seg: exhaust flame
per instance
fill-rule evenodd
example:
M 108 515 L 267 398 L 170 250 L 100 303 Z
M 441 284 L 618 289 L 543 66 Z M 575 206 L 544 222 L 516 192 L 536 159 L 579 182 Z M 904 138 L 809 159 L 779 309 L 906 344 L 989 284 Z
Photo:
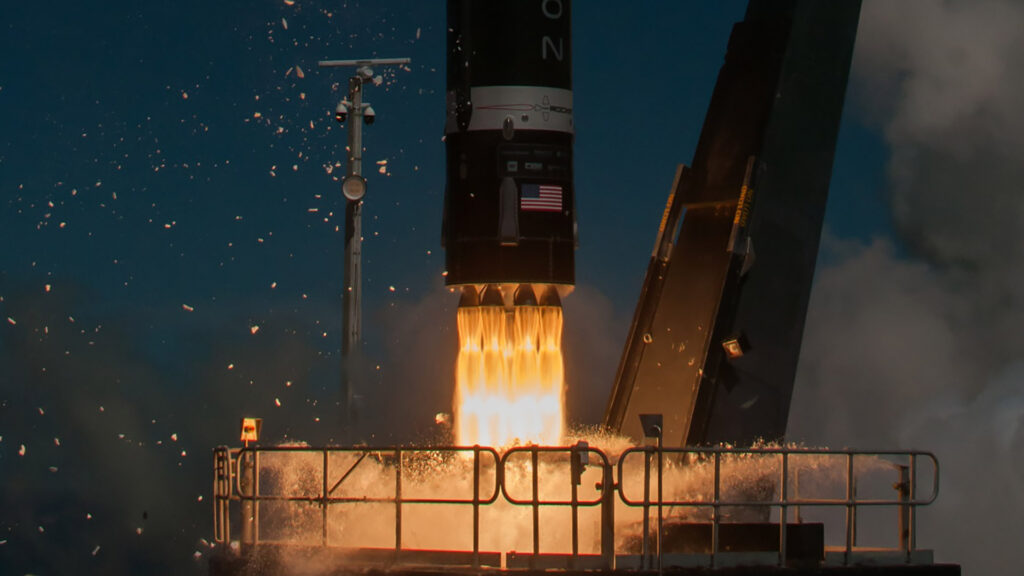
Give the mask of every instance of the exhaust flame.
M 564 373 L 561 343 L 563 316 L 560 306 L 517 305 L 508 310 L 501 306 L 460 306 L 457 317 L 460 347 L 456 367 L 455 421 L 456 442 L 460 445 L 506 446 L 531 443 L 551 445 L 559 444 L 562 440 L 564 420 L 564 404 L 563 393 Z

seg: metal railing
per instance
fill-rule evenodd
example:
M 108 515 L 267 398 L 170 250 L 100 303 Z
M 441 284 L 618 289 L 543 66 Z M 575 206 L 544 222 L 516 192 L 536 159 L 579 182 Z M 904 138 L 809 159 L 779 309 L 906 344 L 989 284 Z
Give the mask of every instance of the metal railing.
M 240 544 L 243 554 L 262 542 L 260 527 L 260 503 L 320 506 L 320 546 L 343 547 L 349 543 L 330 538 L 328 509 L 363 504 L 394 506 L 394 557 L 410 549 L 403 545 L 403 507 L 410 505 L 452 505 L 472 509 L 472 546 L 469 550 L 474 568 L 481 565 L 481 509 L 495 504 L 530 508 L 532 554 L 528 554 L 528 568 L 553 566 L 539 561 L 546 556 L 568 557 L 566 568 L 581 568 L 580 559 L 598 560 L 585 566 L 611 568 L 617 565 L 616 536 L 632 535 L 636 528 L 625 522 L 615 525 L 616 505 L 642 510 L 641 567 L 653 569 L 655 547 L 659 570 L 666 554 L 664 521 L 689 522 L 702 511 L 710 511 L 711 546 L 705 557 L 708 565 L 715 568 L 722 552 L 720 526 L 729 522 L 728 511 L 754 511 L 767 521 L 774 515 L 778 526 L 777 565 L 784 565 L 788 559 L 787 525 L 802 523 L 800 508 L 834 509 L 843 512 L 843 564 L 853 563 L 857 547 L 856 522 L 858 508 L 894 507 L 900 545 L 885 550 L 901 551 L 907 564 L 916 548 L 917 508 L 934 502 L 939 490 L 939 464 L 933 453 L 917 451 L 883 452 L 781 448 L 677 448 L 637 447 L 624 450 L 614 462 L 602 451 L 582 442 L 573 446 L 528 446 L 511 448 L 501 453 L 490 447 L 374 447 L 317 448 L 295 447 L 217 448 L 214 452 L 214 539 L 223 546 L 232 542 L 231 501 L 240 502 L 241 524 Z M 455 462 L 460 470 L 472 467 L 472 494 L 459 497 L 406 494 L 406 462 L 426 459 L 431 462 Z M 288 453 L 321 460 L 311 473 L 320 475 L 317 488 L 270 493 L 260 487 L 261 455 Z M 571 515 L 571 548 L 568 554 L 541 554 L 541 508 L 568 508 Z M 394 486 L 388 493 L 339 494 L 339 490 L 369 457 L 377 462 L 377 474 L 393 474 Z M 599 556 L 580 554 L 580 508 L 600 509 Z M 890 473 L 896 470 L 895 498 L 858 497 L 858 478 L 868 473 Z M 552 490 L 551 482 L 542 478 L 543 465 L 553 470 L 568 465 L 568 496 L 546 497 L 541 492 Z M 824 474 L 843 494 L 835 496 L 806 495 L 809 472 Z M 922 459 L 931 465 L 931 490 L 923 497 L 918 493 L 919 466 Z M 579 488 L 583 474 L 589 466 L 600 475 L 594 489 L 581 496 Z M 528 472 L 529 497 L 516 493 L 512 483 Z M 736 486 L 751 481 L 762 489 L 760 494 L 736 493 Z M 652 536 L 649 529 L 652 509 L 657 512 L 657 534 Z M 642 482 L 642 495 L 637 494 L 637 483 Z M 748 477 L 736 479 L 741 470 Z
M 520 506 L 530 506 L 532 513 L 532 553 L 529 558 L 529 568 L 537 568 L 537 559 L 541 556 L 540 545 L 540 509 L 545 506 L 556 507 L 569 507 L 571 516 L 571 554 L 568 568 L 577 568 L 580 555 L 579 536 L 579 507 L 601 507 L 600 547 L 603 567 L 612 568 L 614 560 L 614 490 L 612 479 L 612 467 L 607 456 L 601 451 L 581 442 L 571 447 L 534 446 L 516 447 L 507 450 L 501 457 L 499 477 L 502 495 L 508 503 Z M 540 465 L 541 455 L 551 456 L 568 455 L 570 468 L 569 499 L 541 499 L 540 494 Z M 506 474 L 509 464 L 520 454 L 530 455 L 531 494 L 529 499 L 518 498 L 510 494 Z M 597 497 L 580 499 L 579 488 L 585 467 L 594 465 L 601 468 L 601 481 L 595 489 L 599 493 Z M 596 457 L 596 463 L 592 463 L 591 456 Z
M 858 507 L 896 507 L 899 544 L 895 549 L 904 552 L 907 564 L 911 561 L 911 554 L 916 548 L 916 507 L 931 504 L 936 499 L 939 487 L 939 464 L 933 453 L 918 451 L 890 451 L 822 450 L 787 448 L 658 448 L 654 446 L 629 448 L 620 455 L 617 466 L 617 486 L 621 501 L 626 505 L 643 509 L 643 556 L 645 567 L 649 567 L 650 534 L 648 526 L 651 507 L 658 509 L 657 551 L 660 568 L 663 554 L 662 540 L 664 536 L 662 522 L 664 508 L 711 509 L 711 543 L 708 563 L 713 568 L 720 551 L 720 530 L 723 508 L 740 508 L 751 510 L 778 511 L 779 539 L 777 563 L 784 566 L 787 558 L 787 536 L 788 512 L 791 508 L 798 512 L 800 507 L 823 507 L 841 508 L 845 511 L 843 565 L 850 565 L 856 545 L 856 518 Z M 734 464 L 742 458 L 752 458 L 778 460 L 778 466 L 769 466 L 769 471 L 778 474 L 777 498 L 724 498 L 722 494 L 722 463 Z M 807 497 L 789 493 L 796 475 L 791 471 L 793 458 L 841 458 L 844 462 L 842 468 L 844 496 L 835 498 Z M 670 474 L 691 473 L 697 466 L 711 466 L 710 483 L 710 500 L 701 494 L 689 497 L 662 498 L 666 469 L 663 463 L 666 457 L 676 456 L 676 465 L 672 466 Z M 897 498 L 861 498 L 857 496 L 856 459 L 866 460 L 867 468 L 876 470 L 888 468 L 898 471 L 897 482 L 891 486 L 897 491 Z M 630 458 L 643 455 L 643 498 L 632 498 L 623 484 Z M 925 458 L 932 466 L 932 484 L 930 493 L 924 498 L 919 497 L 917 488 L 918 462 Z M 659 499 L 650 499 L 651 468 L 655 455 L 658 464 L 655 470 Z M 904 460 L 907 464 L 886 463 L 888 459 Z M 837 472 L 834 466 L 827 471 Z
M 229 505 L 231 501 L 240 501 L 242 526 L 240 543 L 243 549 L 268 541 L 261 538 L 260 503 L 271 502 L 318 505 L 320 509 L 320 544 L 325 547 L 335 545 L 329 538 L 329 511 L 331 507 L 360 504 L 390 504 L 394 506 L 394 552 L 403 551 L 403 506 L 421 504 L 469 506 L 472 510 L 473 565 L 479 565 L 480 508 L 494 503 L 499 495 L 498 468 L 500 456 L 493 448 L 477 447 L 437 447 L 426 450 L 401 447 L 369 448 L 350 447 L 342 448 L 270 447 L 232 449 L 221 447 L 215 450 L 215 481 L 214 485 L 215 541 L 229 544 L 231 537 Z M 472 494 L 461 498 L 439 497 L 420 497 L 403 495 L 403 471 L 406 457 L 424 454 L 466 458 L 473 465 Z M 319 489 L 317 494 L 287 493 L 263 493 L 260 486 L 261 470 L 260 455 L 277 454 L 317 455 L 321 456 Z M 372 456 L 377 462 L 393 468 L 394 487 L 392 494 L 380 496 L 361 494 L 349 496 L 339 495 L 338 491 L 367 458 Z M 333 483 L 331 465 L 340 456 L 352 456 L 351 460 Z M 481 468 L 487 464 L 495 470 L 493 486 L 481 486 Z M 481 497 L 481 488 L 487 488 L 487 493 Z

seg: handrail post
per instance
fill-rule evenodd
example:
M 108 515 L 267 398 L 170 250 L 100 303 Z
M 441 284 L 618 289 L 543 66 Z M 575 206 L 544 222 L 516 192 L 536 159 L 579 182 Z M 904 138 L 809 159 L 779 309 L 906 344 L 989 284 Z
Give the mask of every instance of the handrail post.
M 711 568 L 715 568 L 715 560 L 720 546 L 719 539 L 720 509 L 719 505 L 720 497 L 720 458 L 721 454 L 720 449 L 715 449 L 714 454 L 714 475 L 713 498 L 712 529 L 712 538 L 711 557 L 710 562 Z
M 257 474 L 255 470 L 255 449 L 241 451 L 238 462 L 239 470 L 239 484 L 241 503 L 241 550 L 243 555 L 248 555 L 256 542 L 256 534 L 257 530 L 255 501 L 257 490 L 255 478 Z
M 854 476 L 853 453 L 848 451 L 847 456 L 846 508 L 846 548 L 844 554 L 844 565 L 849 565 L 850 563 L 855 536 L 854 531 L 855 515 L 854 504 Z
M 395 546 L 396 560 L 402 546 L 402 455 L 401 448 L 396 447 L 394 451 L 396 460 L 395 467 L 396 472 L 395 477 L 395 502 L 396 506 L 395 517 Z
M 787 506 L 788 500 L 788 451 L 782 451 L 781 472 L 780 510 L 779 565 L 784 566 L 787 561 L 787 518 L 788 510 Z
M 578 493 L 577 478 L 582 476 L 582 464 L 579 464 L 579 469 L 575 469 L 581 457 L 579 456 L 580 448 L 578 446 L 571 448 L 570 458 L 571 512 L 572 536 L 572 555 L 570 563 L 570 567 L 574 569 L 577 568 L 577 561 L 579 553 L 578 522 Z
M 659 433 L 657 438 L 658 456 L 658 482 L 657 487 L 658 509 L 657 525 L 658 533 L 657 537 L 658 561 L 658 573 L 661 574 L 663 570 L 663 508 L 662 504 L 663 498 L 662 486 L 663 476 L 663 435 Z
M 615 551 L 614 514 L 616 487 L 611 464 L 602 458 L 603 474 L 601 510 L 601 551 L 604 562 L 604 569 L 609 570 L 614 568 Z M 621 467 L 621 458 L 619 463 Z
M 649 446 L 644 446 L 644 490 L 642 531 L 643 529 L 642 546 L 642 569 L 649 569 L 650 548 L 649 535 L 649 529 L 650 487 L 650 467 L 651 459 Z
M 908 521 L 909 529 L 909 537 L 908 560 L 910 556 L 910 553 L 916 550 L 916 503 L 917 491 L 916 487 L 917 477 L 917 462 L 915 453 L 911 453 L 909 467 L 909 495 L 910 505 Z M 938 470 L 937 463 L 934 472 L 937 483 Z
M 260 540 L 260 531 L 259 527 L 260 507 L 259 501 L 260 491 L 260 452 L 258 448 L 253 454 L 254 462 L 253 484 L 254 488 L 253 513 L 253 521 L 254 531 L 253 529 L 254 544 L 258 544 Z
M 328 529 L 327 525 L 328 519 L 328 479 L 329 471 L 328 464 L 329 456 L 326 447 L 323 451 L 323 462 L 322 495 L 321 499 L 322 517 L 322 546 L 327 546 L 328 540 Z
M 480 500 L 479 496 L 480 478 L 480 449 L 479 445 L 474 445 L 473 450 L 473 460 L 474 464 L 473 475 L 473 499 L 472 503 L 473 509 L 473 568 L 478 570 L 480 566 L 479 557 L 479 510 Z
M 213 489 L 214 495 L 213 499 L 214 517 L 214 541 L 222 545 L 230 545 L 230 507 L 231 486 L 231 453 L 226 447 L 222 446 L 215 449 L 214 454 L 214 476 Z
M 531 448 L 532 474 L 532 501 L 533 543 L 533 553 L 530 560 L 530 569 L 536 568 L 536 561 L 539 554 L 539 475 L 538 471 L 539 461 L 539 453 L 536 445 Z
M 897 492 L 899 501 L 902 502 L 898 507 L 897 514 L 897 523 L 898 545 L 900 550 L 906 552 L 906 560 L 909 564 L 910 559 L 909 532 L 909 505 L 906 503 L 909 499 L 909 466 L 900 464 L 896 466 L 898 475 L 898 479 L 894 487 Z

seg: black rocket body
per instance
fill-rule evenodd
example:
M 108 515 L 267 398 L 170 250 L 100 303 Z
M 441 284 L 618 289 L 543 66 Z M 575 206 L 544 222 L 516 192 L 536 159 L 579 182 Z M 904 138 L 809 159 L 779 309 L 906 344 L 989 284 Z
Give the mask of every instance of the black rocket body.
M 574 134 L 571 69 L 570 0 L 448 0 L 446 156 L 447 168 L 443 232 L 448 285 L 519 284 L 573 285 L 574 281 L 574 252 L 576 244 L 575 198 L 573 180 L 573 146 Z

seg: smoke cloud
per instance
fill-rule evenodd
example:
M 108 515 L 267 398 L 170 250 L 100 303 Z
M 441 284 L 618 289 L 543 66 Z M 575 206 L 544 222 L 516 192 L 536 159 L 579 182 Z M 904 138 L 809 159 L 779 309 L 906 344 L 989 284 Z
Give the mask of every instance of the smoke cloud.
M 1024 447 L 1024 274 L 1018 264 L 1024 255 L 1020 231 L 1024 222 L 1024 164 L 1024 117 L 1018 109 L 1024 98 L 1024 6 L 1012 1 L 941 1 L 865 2 L 854 61 L 851 103 L 882 129 L 891 152 L 888 192 L 899 244 L 878 238 L 866 245 L 825 236 L 823 261 L 835 263 L 819 270 L 810 306 L 790 423 L 790 437 L 810 443 L 869 448 L 899 447 L 934 450 L 942 465 L 942 485 L 938 502 L 922 511 L 919 545 L 935 549 L 939 560 L 962 563 L 965 574 L 999 574 L 1024 534 L 1019 518 L 1024 517 L 1024 467 L 1019 461 Z M 964 526 L 974 527 L 973 537 L 961 533 Z
M 566 404 L 570 427 L 578 425 L 594 425 L 602 421 L 629 324 L 628 315 L 633 311 L 616 310 L 609 299 L 597 288 L 581 284 L 563 302 L 565 322 L 563 341 L 566 370 Z

